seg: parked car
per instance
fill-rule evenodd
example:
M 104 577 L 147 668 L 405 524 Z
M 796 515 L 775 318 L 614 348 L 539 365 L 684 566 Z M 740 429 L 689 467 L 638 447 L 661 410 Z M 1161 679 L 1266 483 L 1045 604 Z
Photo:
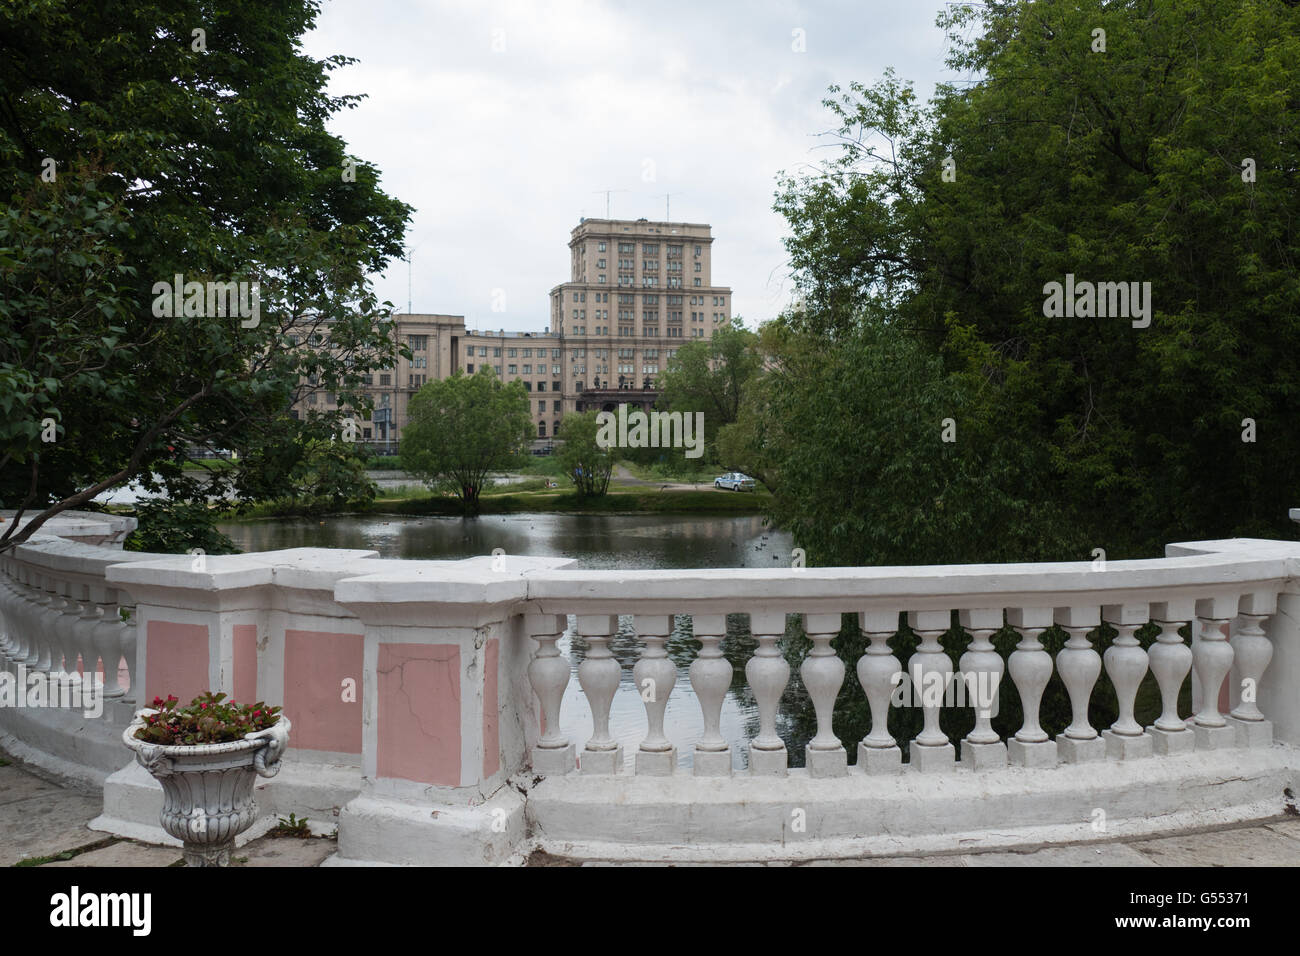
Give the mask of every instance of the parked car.
M 729 489 L 735 491 L 756 491 L 756 481 L 742 473 L 732 472 L 715 478 L 714 484 L 716 489 Z

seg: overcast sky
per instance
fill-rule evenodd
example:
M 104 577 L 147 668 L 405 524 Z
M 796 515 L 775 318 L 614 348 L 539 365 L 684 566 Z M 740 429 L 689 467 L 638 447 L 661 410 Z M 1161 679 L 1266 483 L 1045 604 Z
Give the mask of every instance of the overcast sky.
M 368 93 L 368 99 L 331 122 L 352 153 L 380 168 L 383 189 L 416 208 L 410 230 L 413 311 L 464 314 L 470 329 L 540 330 L 549 323 L 549 289 L 569 278 L 568 236 L 582 216 L 604 217 L 610 188 L 613 217 L 662 219 L 669 192 L 672 220 L 709 223 L 713 228 L 713 281 L 734 289 L 734 309 L 751 327 L 779 311 L 790 299 L 784 220 L 772 210 L 777 172 L 796 170 L 829 153 L 817 136 L 832 126 L 822 102 L 829 84 L 871 83 L 891 65 L 927 99 L 938 81 L 950 78 L 935 17 L 945 5 L 937 0 L 868 0 L 800 3 L 793 0 L 588 2 L 497 2 L 481 0 L 325 0 L 317 29 L 306 38 L 306 52 L 317 57 L 342 53 L 360 61 L 334 73 L 330 93 Z M 375 281 L 379 296 L 407 312 L 408 266 L 400 261 Z M 492 311 L 496 289 L 504 290 L 505 311 Z

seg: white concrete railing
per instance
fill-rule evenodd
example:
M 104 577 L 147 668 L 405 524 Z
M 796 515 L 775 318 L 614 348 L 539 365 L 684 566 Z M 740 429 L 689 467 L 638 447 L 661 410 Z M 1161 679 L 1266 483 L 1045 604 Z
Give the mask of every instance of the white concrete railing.
M 105 786 L 105 811 L 96 828 L 156 840 L 161 790 L 126 758 L 116 738 L 138 699 L 212 689 L 282 704 L 295 722 L 286 768 L 258 796 L 265 815 L 250 836 L 292 811 L 339 833 L 339 862 L 496 862 L 532 846 L 587 856 L 726 859 L 892 852 L 1095 838 L 1095 812 L 1103 809 L 1115 835 L 1277 815 L 1300 781 L 1300 544 L 1238 539 L 1170 546 L 1165 559 L 1127 562 L 902 568 L 583 572 L 558 559 L 382 560 L 374 552 L 313 549 L 207 558 L 129 554 L 112 547 L 130 529 L 87 514 L 0 556 L 0 658 L 7 673 L 104 674 L 112 695 L 101 719 L 88 721 L 64 711 L 0 709 L 0 742 L 22 756 Z M 894 741 L 884 720 L 900 663 L 890 646 L 902 613 L 923 641 L 907 665 L 914 685 L 1010 680 L 1025 713 L 1021 727 L 1003 742 L 982 716 L 963 741 L 949 741 L 939 728 L 940 702 L 923 702 L 924 727 L 912 741 Z M 728 614 L 747 614 L 758 648 L 744 667 L 761 719 L 739 772 L 718 721 L 733 669 L 720 650 Z M 814 647 L 799 669 L 817 717 L 803 768 L 793 769 L 774 722 L 790 670 L 778 648 L 789 614 L 798 614 Z M 701 649 L 688 670 L 703 729 L 684 772 L 662 722 L 678 676 L 664 650 L 674 615 L 689 615 Z M 621 754 L 609 709 L 623 673 L 609 646 L 623 614 L 647 648 L 632 670 L 645 699 L 644 735 L 634 754 Z M 570 624 L 588 646 L 576 679 L 593 715 L 594 733 L 584 741 L 564 738 L 560 710 L 573 668 L 556 647 Z M 874 717 L 864 740 L 840 740 L 829 722 L 836 695 L 852 679 L 860 681 Z M 1038 722 L 1039 701 L 1054 670 L 1068 689 L 1074 720 L 1052 741 Z M 1116 689 L 1120 717 L 1105 729 L 1090 726 L 1087 704 L 1103 668 Z M 871 645 L 847 667 L 829 647 L 845 613 L 855 615 Z M 1150 728 L 1134 721 L 1134 695 L 1148 668 L 1158 681 L 1164 711 Z M 956 662 L 938 644 L 954 613 L 973 641 Z M 987 638 L 1006 623 L 1022 637 L 1005 664 Z M 1120 634 L 1102 660 L 1089 636 L 1104 621 Z M 1038 639 L 1054 623 L 1070 636 L 1054 660 Z M 1177 692 L 1191 674 L 1195 714 L 1179 714 Z M 1162 631 L 1148 652 L 1132 636 L 1148 620 Z M 107 546 L 53 537 L 66 530 Z M 130 674 L 113 688 L 119 658 Z
M 961 680 L 975 695 L 1010 677 L 1023 707 L 1023 725 L 1005 744 L 991 730 L 986 712 L 961 742 L 961 763 L 983 769 L 1011 764 L 1033 767 L 1272 743 L 1273 726 L 1264 713 L 1274 701 L 1286 712 L 1288 741 L 1300 743 L 1289 699 L 1300 693 L 1296 685 L 1274 686 L 1266 677 L 1275 650 L 1266 630 L 1294 570 L 1300 548 L 1263 542 L 1214 542 L 1172 547 L 1184 557 L 1111 563 L 1101 571 L 1087 563 L 854 569 L 542 572 L 530 576 L 528 628 L 540 647 L 529 674 L 550 730 L 532 750 L 533 767 L 554 774 L 574 770 L 574 744 L 560 735 L 560 705 L 571 671 L 555 649 L 570 614 L 589 650 L 576 676 L 594 717 L 595 733 L 582 747 L 579 763 L 584 773 L 613 773 L 624 761 L 609 727 L 610 707 L 622 674 L 607 645 L 618 629 L 617 614 L 633 614 L 633 627 L 648 649 L 633 669 L 633 683 L 644 692 L 647 733 L 635 755 L 634 773 L 671 774 L 677 762 L 663 731 L 664 713 L 678 675 L 663 650 L 676 613 L 692 615 L 694 637 L 703 645 L 689 672 L 706 731 L 693 752 L 694 775 L 729 776 L 734 770 L 730 749 L 719 733 L 720 713 L 734 670 L 720 652 L 728 614 L 746 614 L 759 649 L 744 669 L 758 705 L 761 731 L 748 745 L 750 773 L 786 774 L 789 757 L 774 730 L 777 707 L 789 679 L 789 668 L 775 646 L 786 632 L 787 613 L 799 614 L 813 647 L 799 671 L 816 712 L 817 733 L 806 749 L 806 767 L 813 778 L 847 774 L 847 744 L 836 737 L 829 721 L 847 670 L 829 644 L 841 630 L 843 614 L 855 615 L 871 646 L 855 663 L 856 674 L 871 708 L 872 731 L 856 745 L 859 767 L 869 773 L 901 772 L 902 752 L 885 727 L 891 695 L 904 672 L 923 699 L 924 728 L 910 743 L 910 762 L 926 772 L 956 769 L 956 748 L 938 728 L 943 693 L 952 680 Z M 1073 705 L 1073 723 L 1052 741 L 1039 725 L 1039 703 L 1055 668 Z M 1090 697 L 1104 668 L 1116 690 L 1120 714 L 1113 726 L 1100 732 L 1088 722 Z M 1158 683 L 1164 712 L 1146 729 L 1133 719 L 1136 693 L 1149 668 Z M 954 611 L 973 641 L 956 666 L 939 644 Z M 900 612 L 922 640 L 906 670 L 888 646 L 899 630 Z M 988 639 L 1006 624 L 1022 637 L 1006 664 Z M 1054 662 L 1038 638 L 1055 623 L 1070 635 Z M 1119 632 L 1104 661 L 1088 637 L 1105 622 Z M 1178 717 L 1178 693 L 1189 674 L 1193 675 L 1195 716 Z M 1151 621 L 1162 631 L 1148 653 L 1132 635 Z M 1188 624 L 1194 631 L 1190 647 L 1178 633 Z

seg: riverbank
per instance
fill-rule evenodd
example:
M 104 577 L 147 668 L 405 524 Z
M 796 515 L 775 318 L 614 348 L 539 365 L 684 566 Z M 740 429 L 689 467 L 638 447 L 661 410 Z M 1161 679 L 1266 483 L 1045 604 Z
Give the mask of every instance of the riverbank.
M 718 491 L 713 489 L 647 488 L 610 492 L 604 496 L 582 497 L 562 489 L 519 491 L 501 488 L 485 492 L 479 499 L 479 514 L 551 513 L 597 515 L 669 514 L 720 515 L 763 514 L 772 497 L 767 492 L 741 493 Z M 337 514 L 382 514 L 428 516 L 461 516 L 466 512 L 459 498 L 425 492 L 399 493 L 378 497 L 368 505 L 356 504 L 334 511 L 325 512 L 307 507 L 276 503 L 258 505 L 238 515 L 222 515 L 224 521 L 256 520 L 268 517 L 326 517 Z

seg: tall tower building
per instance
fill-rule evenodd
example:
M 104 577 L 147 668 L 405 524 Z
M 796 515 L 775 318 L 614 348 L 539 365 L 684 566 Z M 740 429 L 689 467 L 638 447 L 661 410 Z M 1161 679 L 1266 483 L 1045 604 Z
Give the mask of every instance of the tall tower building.
M 466 328 L 464 316 L 439 314 L 395 314 L 397 336 L 411 348 L 413 357 L 371 377 L 375 411 L 360 426 L 360 441 L 388 449 L 398 442 L 408 418 L 409 399 L 429 380 L 448 377 L 459 368 L 469 374 L 488 364 L 503 381 L 522 380 L 528 393 L 539 445 L 551 441 L 565 413 L 613 409 L 622 402 L 649 411 L 659 394 L 659 376 L 684 342 L 710 339 L 718 326 L 731 320 L 731 288 L 712 284 L 710 225 L 638 220 L 583 219 L 570 233 L 571 278 L 551 290 L 551 324 L 540 333 Z M 312 392 L 295 407 L 294 416 L 312 406 L 334 407 L 334 396 Z

